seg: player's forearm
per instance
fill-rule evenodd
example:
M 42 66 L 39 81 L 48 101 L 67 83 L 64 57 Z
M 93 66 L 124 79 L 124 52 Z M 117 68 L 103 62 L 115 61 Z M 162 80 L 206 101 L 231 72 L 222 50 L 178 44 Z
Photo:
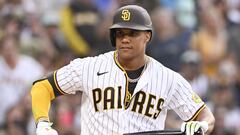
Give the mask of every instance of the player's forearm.
M 214 127 L 215 119 L 212 113 L 209 109 L 208 107 L 205 107 L 199 114 L 197 118 L 195 119 L 198 121 L 206 121 L 208 124 L 208 129 L 206 133 L 207 134 L 211 133 Z
M 48 113 L 50 108 L 51 102 L 51 100 L 55 98 L 52 88 L 50 84 L 47 80 L 43 80 L 43 81 L 38 82 L 34 84 L 31 91 L 32 103 L 32 107 L 33 115 L 36 123 L 39 119 L 39 118 L 43 118 L 48 119 Z

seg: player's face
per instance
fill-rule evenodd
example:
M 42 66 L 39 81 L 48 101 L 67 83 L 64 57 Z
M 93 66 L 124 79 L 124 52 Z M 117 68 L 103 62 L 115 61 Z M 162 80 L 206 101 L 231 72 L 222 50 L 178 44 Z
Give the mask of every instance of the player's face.
M 126 59 L 133 59 L 140 56 L 144 56 L 145 54 L 146 45 L 149 40 L 150 40 L 150 36 L 151 36 L 150 32 L 144 31 L 135 30 L 131 29 L 124 28 L 120 29 L 116 29 L 116 48 L 118 52 L 118 56 L 121 58 Z

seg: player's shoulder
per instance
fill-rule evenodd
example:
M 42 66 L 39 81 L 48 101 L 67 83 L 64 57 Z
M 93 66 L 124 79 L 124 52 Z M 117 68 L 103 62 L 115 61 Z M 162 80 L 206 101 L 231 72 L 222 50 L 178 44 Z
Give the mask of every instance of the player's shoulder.
M 98 59 L 107 60 L 113 60 L 114 56 L 114 51 L 110 51 L 105 53 L 104 53 L 94 57 L 94 58 Z
M 151 70 L 154 74 L 156 74 L 167 77 L 167 75 L 169 79 L 170 77 L 175 85 L 176 84 L 182 83 L 186 84 L 187 82 L 181 74 L 163 65 L 163 64 L 151 57 L 148 58 L 150 58 L 150 62 Z
M 114 52 L 115 51 L 112 51 L 108 52 L 94 56 L 91 56 L 82 58 L 78 58 L 74 59 L 71 63 L 90 63 L 96 61 L 104 61 L 102 62 L 106 61 L 105 62 L 109 60 L 113 60 Z
M 160 62 L 149 56 L 147 57 L 149 58 L 151 67 L 155 70 L 161 71 L 162 73 L 162 71 L 171 73 L 176 74 L 178 73 L 173 70 L 167 67 Z
M 153 58 L 150 57 L 153 64 L 154 65 L 156 65 L 154 67 L 158 69 L 158 71 L 163 72 L 167 73 L 166 72 L 170 75 L 174 75 L 172 76 L 176 79 L 174 80 L 179 80 L 186 81 L 182 75 L 176 71 L 173 70 L 165 66 L 161 63 Z
M 155 74 L 159 74 L 158 75 L 167 77 L 168 76 L 169 78 L 173 78 L 172 79 L 177 81 L 178 80 L 182 80 L 183 77 L 177 72 L 167 67 L 158 61 L 151 57 L 149 57 L 150 61 L 150 65 L 151 71 L 152 72 Z

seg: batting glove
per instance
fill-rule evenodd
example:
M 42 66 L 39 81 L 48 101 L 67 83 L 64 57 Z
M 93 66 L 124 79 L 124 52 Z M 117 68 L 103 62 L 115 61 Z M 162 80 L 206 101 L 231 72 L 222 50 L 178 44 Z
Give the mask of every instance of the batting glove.
M 200 134 L 204 135 L 204 134 L 208 129 L 208 123 L 205 121 L 200 121 L 202 122 L 198 121 L 192 121 L 188 122 L 183 122 L 181 126 L 181 131 L 185 133 L 185 135 L 202 135 Z
M 37 125 L 36 134 L 39 135 L 58 135 L 57 131 L 55 130 L 51 127 L 53 123 L 47 122 L 39 122 Z

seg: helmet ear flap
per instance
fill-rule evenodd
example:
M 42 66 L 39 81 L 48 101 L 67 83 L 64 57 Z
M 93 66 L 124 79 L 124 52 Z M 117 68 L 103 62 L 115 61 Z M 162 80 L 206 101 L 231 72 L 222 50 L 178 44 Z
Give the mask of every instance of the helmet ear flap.
M 115 29 L 111 29 L 110 32 L 110 40 L 113 47 L 116 47 L 116 34 Z

